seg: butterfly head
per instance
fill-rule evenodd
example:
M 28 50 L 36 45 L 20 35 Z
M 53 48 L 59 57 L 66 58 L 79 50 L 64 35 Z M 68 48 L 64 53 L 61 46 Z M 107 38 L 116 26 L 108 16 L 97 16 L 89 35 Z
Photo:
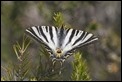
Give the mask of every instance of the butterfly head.
M 60 58 L 62 55 L 62 50 L 59 48 L 57 48 L 56 51 L 56 58 Z
M 72 52 L 63 52 L 63 49 L 59 48 L 57 48 L 52 58 L 54 59 L 52 60 L 58 60 L 64 62 L 66 58 L 68 58 L 71 54 L 72 56 Z

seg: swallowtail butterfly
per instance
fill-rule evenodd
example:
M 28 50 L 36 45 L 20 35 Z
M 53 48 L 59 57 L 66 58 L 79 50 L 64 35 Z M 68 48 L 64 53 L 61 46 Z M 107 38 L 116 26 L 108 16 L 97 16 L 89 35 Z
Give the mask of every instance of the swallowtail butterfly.
M 70 56 L 72 55 L 72 51 L 73 51 L 77 48 L 93 42 L 99 39 L 91 33 L 85 32 L 81 30 L 77 30 L 73 29 L 70 28 L 66 29 L 62 26 L 61 28 L 58 28 L 54 26 L 33 26 L 33 27 L 26 29 L 27 34 L 28 33 L 37 40 L 45 45 L 46 48 L 49 53 L 52 60 L 54 63 L 57 60 L 61 62 L 61 63 L 65 61 L 65 59 L 66 59 Z

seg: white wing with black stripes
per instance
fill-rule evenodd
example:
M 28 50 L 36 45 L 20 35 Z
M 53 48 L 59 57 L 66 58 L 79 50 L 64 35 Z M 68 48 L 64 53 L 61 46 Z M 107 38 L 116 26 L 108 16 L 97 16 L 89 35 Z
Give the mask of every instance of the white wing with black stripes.
M 63 50 L 63 52 L 65 52 L 69 51 L 78 47 L 80 47 L 87 44 L 91 43 L 99 39 L 92 34 L 93 33 L 88 33 L 80 30 L 68 29 L 68 31 L 65 38 L 64 37 L 63 43 L 61 47 Z
M 71 51 L 78 47 L 80 47 L 87 44 L 91 43 L 99 39 L 92 34 L 93 33 L 88 33 L 81 30 L 69 29 L 64 29 L 63 26 L 61 28 L 57 28 L 53 26 L 33 26 L 33 27 L 26 29 L 27 34 L 28 33 L 37 40 L 41 42 L 42 43 L 44 43 L 47 47 L 51 57 L 53 61 L 58 60 L 62 61 L 60 62 L 65 61 L 65 59 L 71 55 L 72 53 Z
M 53 25 L 52 27 L 46 26 L 34 26 L 28 29 L 26 29 L 26 33 L 27 31 L 31 36 L 32 34 L 32 38 L 33 37 L 40 42 L 44 43 L 44 44 L 52 50 L 54 51 L 58 45 L 58 39 L 57 32 L 58 34 L 57 27 L 56 29 Z

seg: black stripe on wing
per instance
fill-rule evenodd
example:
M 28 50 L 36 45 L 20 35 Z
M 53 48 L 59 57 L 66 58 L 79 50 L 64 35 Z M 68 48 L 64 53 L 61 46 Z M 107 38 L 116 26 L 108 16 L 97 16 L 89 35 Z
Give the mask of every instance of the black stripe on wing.
M 72 42 L 71 41 L 74 35 L 76 30 L 72 29 L 74 30 L 72 31 L 68 42 Z
M 48 31 L 48 26 L 45 26 L 46 30 L 47 33 Z
M 83 32 L 82 35 L 72 44 L 74 45 L 81 40 L 82 40 L 82 39 L 85 35 L 87 33 Z M 81 32 L 79 30 L 77 32 Z M 78 34 L 79 33 L 77 33 L 77 34 Z M 76 36 L 77 36 L 77 35 L 76 34 Z
M 55 44 L 54 40 L 53 39 L 52 27 L 49 27 L 49 33 L 51 37 L 52 42 Z
M 46 36 L 43 31 L 41 27 L 39 27 L 40 34 L 44 37 L 44 38 L 49 44 L 49 41 L 48 41 Z M 44 28 L 46 28 L 45 26 Z
M 73 29 L 69 38 L 69 40 L 67 44 L 66 45 L 70 44 L 69 43 L 69 41 L 70 43 L 74 35 L 76 30 Z
M 77 29 L 76 32 L 76 37 L 79 31 Z
M 63 26 L 63 24 L 61 28 L 59 28 L 58 36 L 59 38 L 60 43 L 59 41 L 59 46 L 63 45 L 62 44 L 62 42 L 65 36 L 66 36 L 66 32 Z

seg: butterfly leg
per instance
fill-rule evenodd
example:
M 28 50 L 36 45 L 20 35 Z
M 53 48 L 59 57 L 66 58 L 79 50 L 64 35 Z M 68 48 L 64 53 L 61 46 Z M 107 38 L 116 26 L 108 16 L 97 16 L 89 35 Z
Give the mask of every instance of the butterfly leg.
M 54 72 L 55 62 L 56 64 L 56 59 L 54 58 L 52 59 L 52 63 L 53 67 L 52 65 L 53 69 L 52 67 L 52 72 Z
M 59 70 L 59 74 L 60 76 L 63 66 L 64 61 L 65 63 L 65 59 L 61 59 L 60 63 L 61 65 L 60 72 Z

